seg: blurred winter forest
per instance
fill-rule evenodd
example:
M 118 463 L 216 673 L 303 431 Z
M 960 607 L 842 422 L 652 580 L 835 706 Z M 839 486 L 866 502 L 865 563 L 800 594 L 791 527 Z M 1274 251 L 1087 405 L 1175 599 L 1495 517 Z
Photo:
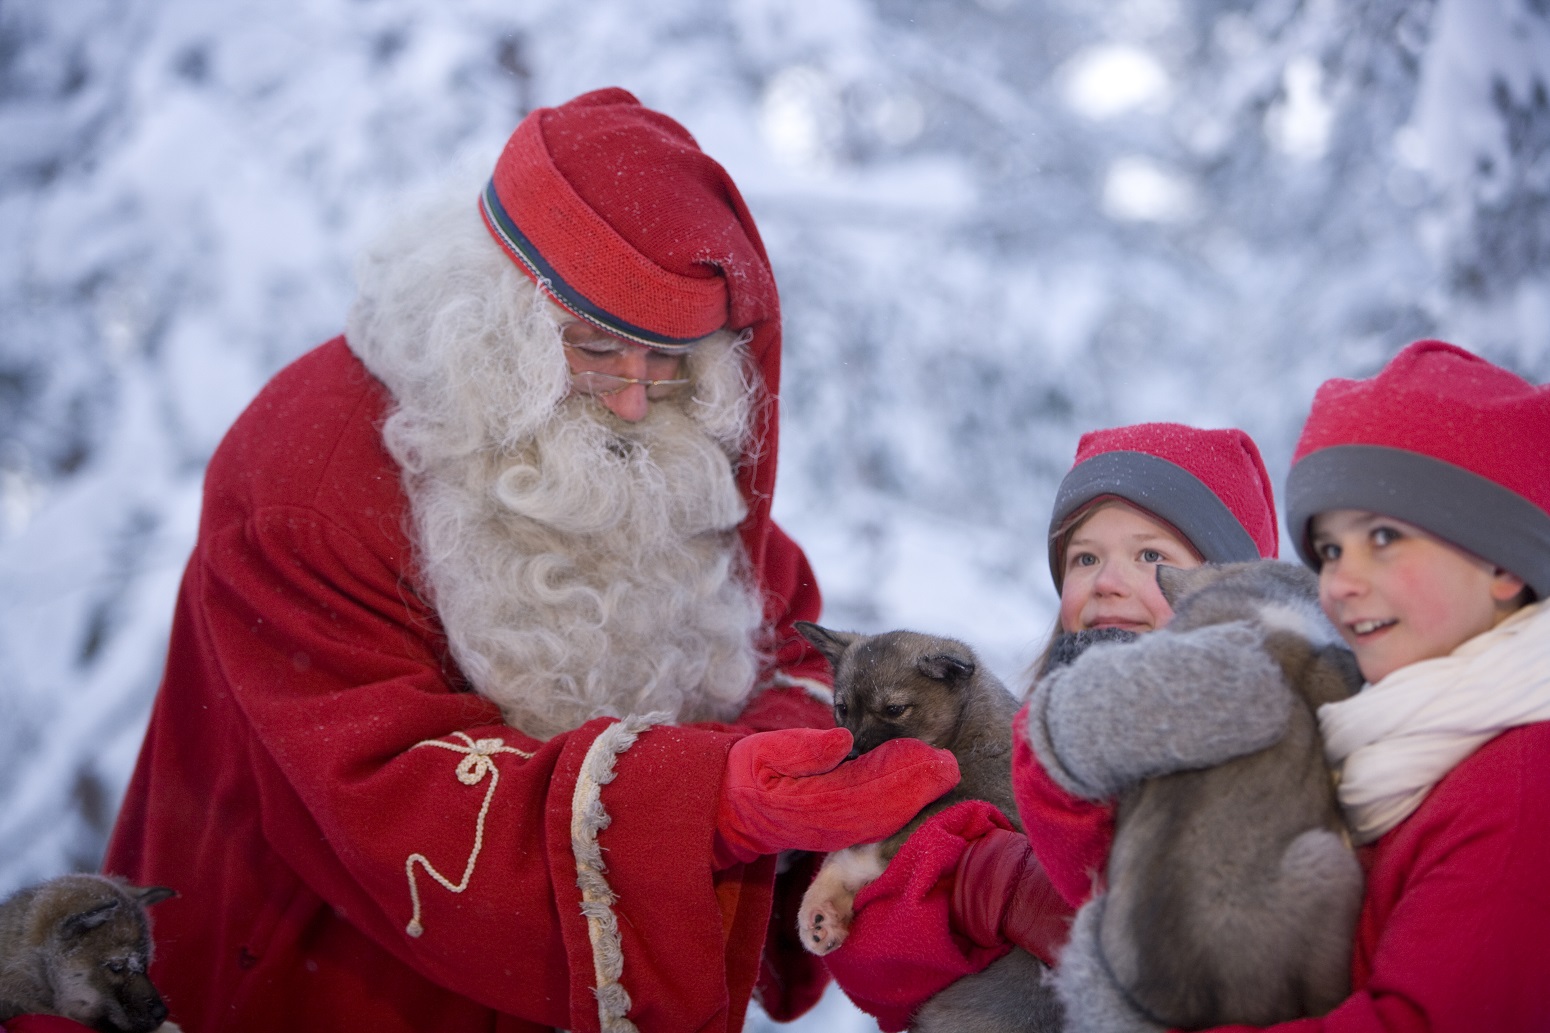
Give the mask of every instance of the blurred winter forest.
M 227 0 L 4 0 L 0 13 L 0 891 L 98 861 L 137 750 L 164 657 L 174 594 L 196 525 L 202 468 L 226 427 L 271 373 L 343 327 L 354 254 L 405 198 L 456 168 L 487 168 L 524 112 L 602 85 L 620 85 L 684 123 L 741 185 L 773 255 L 786 315 L 778 517 L 810 553 L 826 595 L 826 624 L 869 631 L 905 626 L 964 637 L 1014 685 L 1055 614 L 1042 537 L 1054 490 L 1084 429 L 1155 419 L 1245 427 L 1260 443 L 1278 487 L 1313 389 L 1328 376 L 1367 376 L 1410 339 L 1443 336 L 1542 382 L 1550 378 L 1550 9 L 1548 0 L 619 0 Z M 869 1028 L 832 994 L 807 1029 Z

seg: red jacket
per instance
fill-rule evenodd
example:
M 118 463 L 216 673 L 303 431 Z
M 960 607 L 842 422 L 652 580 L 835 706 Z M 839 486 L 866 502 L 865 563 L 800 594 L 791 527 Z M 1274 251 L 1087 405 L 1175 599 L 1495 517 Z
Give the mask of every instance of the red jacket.
M 752 992 L 774 1016 L 794 1016 L 816 1001 L 826 976 L 796 942 L 794 915 L 802 886 L 776 883 L 774 858 L 712 874 L 713 820 L 728 746 L 747 729 L 833 724 L 828 707 L 799 687 L 774 687 L 753 698 L 739 725 L 635 728 L 604 718 L 543 743 L 503 724 L 497 707 L 466 689 L 413 573 L 401 479 L 378 434 L 390 397 L 338 338 L 282 370 L 234 425 L 208 467 L 199 536 L 179 594 L 166 673 L 103 868 L 139 883 L 170 885 L 181 894 L 156 908 L 154 980 L 186 1032 L 371 1029 L 373 1033 L 601 1028 L 610 1006 L 643 1031 L 738 1031 Z M 790 628 L 792 620 L 817 618 L 820 597 L 802 552 L 769 519 L 775 427 L 767 423 L 763 449 L 739 469 L 752 512 L 742 530 L 779 647 L 769 673 L 827 680 L 826 665 Z M 591 792 L 607 814 L 588 919 L 577 882 L 587 867 L 584 832 L 573 850 L 573 820 Z M 408 932 L 418 899 L 420 936 Z

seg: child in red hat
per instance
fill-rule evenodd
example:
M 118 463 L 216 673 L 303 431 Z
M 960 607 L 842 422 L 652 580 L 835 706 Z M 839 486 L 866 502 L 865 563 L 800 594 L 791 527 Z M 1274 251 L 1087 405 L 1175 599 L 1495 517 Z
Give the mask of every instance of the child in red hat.
M 1051 964 L 1076 905 L 1086 898 L 1092 866 L 1102 866 L 1113 832 L 1112 807 L 1073 796 L 1044 773 L 1028 748 L 1026 710 L 1017 717 L 1013 769 L 1026 838 L 1015 833 L 990 805 L 962 804 L 934 819 L 912 836 L 883 876 L 860 894 L 849 940 L 825 960 L 846 992 L 887 1030 L 903 1029 L 921 1003 L 956 979 L 983 968 L 1015 943 Z M 1173 615 L 1155 580 L 1159 563 L 1182 567 L 1275 557 L 1278 541 L 1273 495 L 1260 453 L 1250 437 L 1237 429 L 1205 430 L 1174 423 L 1146 423 L 1083 434 L 1071 469 L 1061 483 L 1049 522 L 1049 563 L 1061 604 L 1058 621 L 1038 668 L 1099 638 L 1131 636 L 1161 627 Z
M 1205 430 L 1174 423 L 1149 423 L 1085 433 L 1080 440 L 1073 466 L 1061 483 L 1048 527 L 1050 570 L 1061 601 L 1057 636 L 1105 627 L 1145 632 L 1161 626 L 1171 614 L 1158 589 L 1153 571 L 1159 562 L 1182 567 L 1276 556 L 1278 536 L 1272 489 L 1259 452 L 1249 435 L 1235 429 Z
M 1543 601 L 1550 592 L 1550 392 L 1449 343 L 1422 340 L 1404 349 L 1377 376 L 1364 381 L 1332 380 L 1321 386 L 1296 451 L 1287 489 L 1289 531 L 1304 562 L 1319 571 L 1321 606 L 1355 654 L 1368 684 L 1354 697 L 1319 712 L 1328 758 L 1339 774 L 1339 796 L 1368 870 L 1352 968 L 1354 995 L 1323 1020 L 1330 1029 L 1396 1029 L 1425 1015 L 1430 1030 L 1550 1030 L 1550 897 L 1544 889 L 1550 838 L 1550 609 Z

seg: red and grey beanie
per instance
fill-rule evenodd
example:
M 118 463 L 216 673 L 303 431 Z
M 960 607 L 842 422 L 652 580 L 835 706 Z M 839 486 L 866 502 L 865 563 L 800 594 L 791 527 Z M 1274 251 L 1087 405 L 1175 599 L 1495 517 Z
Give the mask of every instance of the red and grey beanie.
M 564 309 L 610 333 L 663 351 L 681 351 L 717 329 L 753 329 L 756 361 L 778 332 L 778 299 L 770 264 L 751 215 L 730 177 L 675 120 L 644 107 L 627 90 L 609 88 L 587 93 L 564 104 L 531 112 L 512 134 L 481 197 L 480 208 L 489 231 L 520 267 Z
M 1320 564 L 1310 548 L 1310 522 L 1317 513 L 1337 509 L 1365 510 L 1407 521 L 1523 579 L 1541 599 L 1550 597 L 1550 385 L 1537 386 L 1455 345 L 1425 339 L 1408 345 L 1375 376 L 1366 380 L 1329 379 L 1318 390 L 1293 458 L 1286 491 L 1288 525 L 1302 560 L 1316 570 Z
M 1181 534 L 1207 562 L 1233 562 L 1276 557 L 1278 550 L 1278 529 L 1272 486 L 1258 449 L 1248 435 L 1237 429 L 1205 430 L 1174 423 L 1149 423 L 1089 432 L 1080 439 L 1074 464 L 1059 487 L 1049 527 L 1049 560 L 1057 591 L 1063 582 L 1063 532 L 1082 511 L 1114 497 L 1160 519 Z

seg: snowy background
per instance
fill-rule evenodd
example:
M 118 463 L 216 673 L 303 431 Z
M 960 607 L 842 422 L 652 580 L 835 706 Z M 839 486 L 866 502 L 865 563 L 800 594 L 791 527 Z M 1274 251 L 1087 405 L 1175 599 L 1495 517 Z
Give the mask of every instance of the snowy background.
M 616 84 L 682 121 L 741 184 L 773 256 L 787 318 L 778 517 L 810 553 L 827 598 L 826 623 L 870 632 L 904 626 L 965 637 L 1013 684 L 1055 616 L 1042 539 L 1052 495 L 1083 429 L 1156 419 L 1245 427 L 1259 442 L 1278 486 L 1314 388 L 1328 376 L 1367 376 L 1410 339 L 1440 335 L 1543 382 L 1550 374 L 1550 0 L 592 0 L 226 0 L 4 0 L 0 25 L 0 891 L 97 862 L 136 753 L 163 659 L 174 593 L 196 524 L 202 468 L 225 428 L 275 369 L 342 328 L 355 253 L 403 197 L 467 163 L 486 169 L 525 110 Z M 795 1030 L 875 1029 L 835 993 Z

